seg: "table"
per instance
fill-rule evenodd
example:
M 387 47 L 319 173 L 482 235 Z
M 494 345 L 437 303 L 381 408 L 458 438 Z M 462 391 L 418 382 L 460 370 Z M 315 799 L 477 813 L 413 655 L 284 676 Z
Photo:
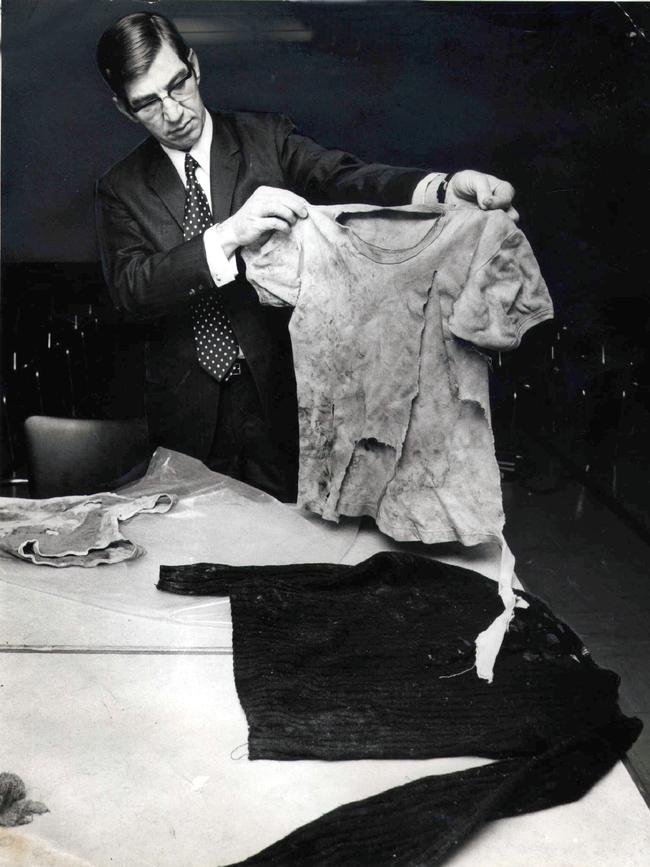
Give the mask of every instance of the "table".
M 154 590 L 160 562 L 291 562 L 295 559 L 355 563 L 378 551 L 399 548 L 367 524 L 348 520 L 336 528 L 262 496 L 241 500 L 241 491 L 186 497 L 168 516 L 138 516 L 125 528 L 128 535 L 148 550 L 142 560 L 89 570 L 56 570 L 0 559 L 0 596 L 3 651 L 0 655 L 0 692 L 3 697 L 2 768 L 22 775 L 30 797 L 44 801 L 52 812 L 36 817 L 32 825 L 0 832 L 0 864 L 61 865 L 188 867 L 227 864 L 251 854 L 331 808 L 425 775 L 448 772 L 483 762 L 472 757 L 418 761 L 290 762 L 246 761 L 246 724 L 233 684 L 228 600 L 187 599 Z M 650 862 L 650 816 L 624 765 L 619 764 L 578 803 L 488 824 L 447 863 L 452 867 L 518 867 L 541 864 L 547 867 L 640 867 Z M 497 551 L 490 547 L 428 546 L 427 554 L 469 566 L 494 578 L 498 567 Z

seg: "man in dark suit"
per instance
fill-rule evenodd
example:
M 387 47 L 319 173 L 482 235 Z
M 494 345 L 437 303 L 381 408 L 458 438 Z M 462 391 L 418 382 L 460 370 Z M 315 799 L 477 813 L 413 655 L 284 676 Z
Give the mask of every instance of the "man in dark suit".
M 295 497 L 297 454 L 297 415 L 287 311 L 260 306 L 236 252 L 272 231 L 288 232 L 296 221 L 304 217 L 306 200 L 316 204 L 355 202 L 397 205 L 420 201 L 474 202 L 485 208 L 503 208 L 512 214 L 512 186 L 492 176 L 466 170 L 451 176 L 419 169 L 365 163 L 342 151 L 325 149 L 298 133 L 287 117 L 269 114 L 207 111 L 200 96 L 200 64 L 171 21 L 157 14 L 139 12 L 121 19 L 101 36 L 97 55 L 99 70 L 113 92 L 114 105 L 126 118 L 143 126 L 151 136 L 98 180 L 96 193 L 98 233 L 105 276 L 114 303 L 126 314 L 145 323 L 145 406 L 152 448 L 161 445 L 198 457 L 211 468 L 248 482 L 288 501 Z

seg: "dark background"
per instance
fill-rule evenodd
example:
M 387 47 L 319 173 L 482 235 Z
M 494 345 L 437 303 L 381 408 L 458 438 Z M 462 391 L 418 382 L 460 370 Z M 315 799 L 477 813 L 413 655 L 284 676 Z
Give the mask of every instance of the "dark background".
M 131 11 L 155 8 L 175 18 L 201 58 L 204 101 L 214 108 L 286 111 L 306 133 L 325 144 L 346 148 L 364 158 L 448 170 L 470 166 L 510 178 L 516 185 L 527 231 L 535 236 L 558 301 L 594 288 L 611 293 L 611 285 L 646 255 L 644 226 L 637 221 L 636 207 L 648 152 L 648 42 L 625 16 L 625 5 L 604 3 L 339 3 L 137 2 L 133 0 L 5 0 L 3 7 L 3 261 L 92 262 L 98 259 L 93 231 L 92 186 L 95 178 L 139 142 L 142 132 L 115 112 L 93 61 L 98 36 L 116 18 Z M 632 18 L 648 22 L 648 4 L 626 4 Z M 644 292 L 635 280 L 631 291 Z
M 556 305 L 557 320 L 535 329 L 514 356 L 494 359 L 493 392 L 498 446 L 514 460 L 520 450 L 520 432 L 527 429 L 646 526 L 650 417 L 647 412 L 649 323 L 647 218 L 649 137 L 650 3 L 321 3 L 99 0 L 5 0 L 3 7 L 2 179 L 3 343 L 2 347 L 3 477 L 24 473 L 21 421 L 30 413 L 123 417 L 141 413 L 141 370 L 137 329 L 124 326 L 108 308 L 99 273 L 93 223 L 94 179 L 139 142 L 142 132 L 116 113 L 93 60 L 99 34 L 122 13 L 154 8 L 174 18 L 201 61 L 204 102 L 214 108 L 281 111 L 290 114 L 302 130 L 324 144 L 348 149 L 364 158 L 447 171 L 471 166 L 507 178 L 516 186 L 522 227 L 532 242 Z

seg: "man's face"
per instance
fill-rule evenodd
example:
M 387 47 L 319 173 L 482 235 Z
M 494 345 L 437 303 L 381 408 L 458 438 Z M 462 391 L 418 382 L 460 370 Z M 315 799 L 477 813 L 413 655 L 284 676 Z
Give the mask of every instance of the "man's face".
M 171 46 L 165 43 L 160 49 L 148 71 L 128 84 L 125 89 L 127 104 L 115 97 L 116 106 L 132 120 L 141 124 L 162 144 L 175 149 L 189 151 L 201 135 L 205 118 L 205 108 L 201 98 L 198 85 L 200 79 L 198 61 L 191 51 L 188 63 L 182 61 Z M 181 97 L 177 99 L 170 97 L 169 93 L 182 93 Z M 194 74 L 190 77 L 186 77 L 191 70 Z

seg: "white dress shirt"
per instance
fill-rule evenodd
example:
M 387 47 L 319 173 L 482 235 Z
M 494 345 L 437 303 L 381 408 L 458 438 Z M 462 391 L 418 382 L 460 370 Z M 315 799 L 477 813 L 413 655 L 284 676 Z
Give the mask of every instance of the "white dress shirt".
M 214 225 L 203 233 L 203 239 L 209 270 L 216 286 L 221 286 L 235 279 L 237 272 L 235 256 L 227 258 L 219 242 L 217 232 L 218 226 Z M 206 196 L 207 200 L 211 205 L 210 157 L 213 132 L 213 123 L 210 113 L 206 111 L 205 120 L 200 138 L 189 152 L 199 165 L 196 171 L 196 177 Z M 162 145 L 164 152 L 168 155 L 184 186 L 186 186 L 185 161 L 185 151 L 170 148 Z
M 207 228 L 203 235 L 203 239 L 209 270 L 216 286 L 221 286 L 235 279 L 238 271 L 234 254 L 229 257 L 226 256 L 219 242 L 218 225 Z M 211 203 L 210 156 L 213 131 L 213 123 L 210 113 L 205 111 L 205 120 L 200 138 L 189 152 L 198 164 L 196 177 L 204 192 L 209 203 Z M 436 203 L 437 189 L 446 174 L 438 172 L 428 175 L 419 182 L 414 191 L 411 204 Z M 184 186 L 186 186 L 185 161 L 185 151 L 160 145 L 170 159 Z

